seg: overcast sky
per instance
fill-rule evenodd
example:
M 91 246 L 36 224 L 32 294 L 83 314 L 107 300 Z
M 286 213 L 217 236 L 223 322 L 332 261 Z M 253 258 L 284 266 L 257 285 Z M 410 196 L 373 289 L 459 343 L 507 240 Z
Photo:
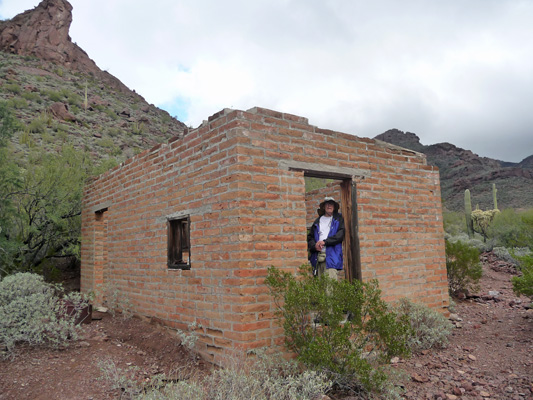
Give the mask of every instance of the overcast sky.
M 70 36 L 96 63 L 153 103 L 194 128 L 207 117 L 224 108 L 247 109 L 258 106 L 307 117 L 312 125 L 371 138 L 392 128 L 416 133 L 425 145 L 448 141 L 482 156 L 517 162 L 533 153 L 533 0 L 258 0 L 150 0 L 69 0 L 74 7 Z M 38 4 L 40 0 L 0 0 L 0 18 L 9 18 Z

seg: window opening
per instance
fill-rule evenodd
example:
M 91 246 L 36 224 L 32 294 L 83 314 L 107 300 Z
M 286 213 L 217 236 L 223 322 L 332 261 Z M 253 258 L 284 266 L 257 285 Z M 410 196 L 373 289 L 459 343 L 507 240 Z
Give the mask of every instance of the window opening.
M 191 269 L 190 244 L 190 218 L 188 216 L 183 218 L 170 220 L 168 222 L 168 268 L 175 269 Z

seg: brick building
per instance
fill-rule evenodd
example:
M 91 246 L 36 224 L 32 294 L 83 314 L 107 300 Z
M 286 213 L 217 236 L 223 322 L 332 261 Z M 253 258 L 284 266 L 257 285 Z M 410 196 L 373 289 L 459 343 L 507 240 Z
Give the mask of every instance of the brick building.
M 306 231 L 314 210 L 326 191 L 341 200 L 347 231 L 344 247 L 346 279 L 379 279 L 385 300 L 392 301 L 401 297 L 409 297 L 436 309 L 446 309 L 448 302 L 439 178 L 437 168 L 427 165 L 424 155 L 378 141 L 318 128 L 309 124 L 306 118 L 255 107 L 249 111 L 224 110 L 212 116 L 198 128 L 139 154 L 90 182 L 85 189 L 82 218 L 82 291 L 89 292 L 105 285 L 115 286 L 121 297 L 128 298 L 137 314 L 151 317 L 171 327 L 184 329 L 192 322 L 200 323 L 198 349 L 207 359 L 220 363 L 232 350 L 272 346 L 283 342 L 282 331 L 273 318 L 274 308 L 264 282 L 268 266 L 272 265 L 294 271 L 307 260 Z M 305 194 L 305 177 L 333 179 L 328 188 Z

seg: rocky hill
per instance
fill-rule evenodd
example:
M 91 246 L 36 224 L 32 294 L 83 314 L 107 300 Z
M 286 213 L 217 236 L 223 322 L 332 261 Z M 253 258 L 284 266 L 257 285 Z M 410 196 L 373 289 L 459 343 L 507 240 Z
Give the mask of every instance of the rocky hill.
M 95 159 L 114 157 L 121 161 L 140 151 L 184 132 L 186 126 L 161 109 L 147 103 L 144 98 L 128 88 L 117 78 L 99 68 L 82 49 L 71 41 L 69 31 L 72 20 L 72 6 L 65 0 L 44 0 L 35 8 L 18 15 L 10 20 L 0 22 L 0 99 L 5 101 L 20 123 L 19 130 L 12 140 L 17 152 L 27 153 L 30 147 L 41 146 L 48 151 L 55 151 L 61 144 L 68 143 L 77 148 L 90 150 Z
M 481 209 L 492 208 L 492 183 L 496 184 L 498 191 L 498 208 L 533 208 L 533 155 L 518 163 L 510 163 L 476 155 L 472 151 L 463 149 L 449 143 L 442 143 L 431 145 L 422 145 L 417 134 L 393 129 L 374 137 L 380 140 L 410 149 L 425 154 L 429 164 L 437 166 L 440 171 L 441 185 L 443 204 L 449 210 L 463 210 L 464 204 L 464 189 L 470 189 L 472 196 L 472 205 L 479 204 Z
M 142 150 L 184 133 L 187 127 L 161 109 L 147 103 L 143 97 L 128 88 L 117 78 L 99 68 L 80 47 L 71 41 L 69 31 L 72 20 L 72 6 L 65 0 L 44 0 L 36 7 L 0 24 L 0 100 L 6 101 L 9 108 L 19 120 L 19 129 L 12 141 L 14 148 L 22 157 L 35 147 L 49 151 L 57 151 L 60 146 L 66 143 L 91 152 L 95 159 L 114 158 L 121 161 Z M 509 163 L 482 157 L 447 142 L 428 146 L 421 144 L 417 135 L 393 129 L 377 136 L 378 139 L 426 154 L 429 163 L 440 167 L 442 194 L 445 207 L 451 210 L 461 210 L 463 206 L 463 193 L 466 188 L 471 190 L 473 203 L 488 209 L 492 204 L 492 182 L 498 187 L 499 208 L 524 208 L 533 206 L 533 155 L 518 163 Z

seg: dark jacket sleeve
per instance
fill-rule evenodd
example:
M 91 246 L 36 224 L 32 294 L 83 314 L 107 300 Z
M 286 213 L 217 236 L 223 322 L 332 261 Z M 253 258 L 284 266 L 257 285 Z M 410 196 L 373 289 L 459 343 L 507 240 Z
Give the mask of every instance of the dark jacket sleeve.
M 341 214 L 337 214 L 334 218 L 336 218 L 339 222 L 339 226 L 337 231 L 336 234 L 330 237 L 326 238 L 324 242 L 326 246 L 333 246 L 343 241 L 345 234 L 345 230 L 344 219 L 342 215 Z
M 316 244 L 316 242 L 314 236 L 314 231 L 316 228 L 316 221 L 315 221 L 309 230 L 309 232 L 307 236 L 308 249 L 312 252 L 316 252 L 317 251 L 315 246 Z

